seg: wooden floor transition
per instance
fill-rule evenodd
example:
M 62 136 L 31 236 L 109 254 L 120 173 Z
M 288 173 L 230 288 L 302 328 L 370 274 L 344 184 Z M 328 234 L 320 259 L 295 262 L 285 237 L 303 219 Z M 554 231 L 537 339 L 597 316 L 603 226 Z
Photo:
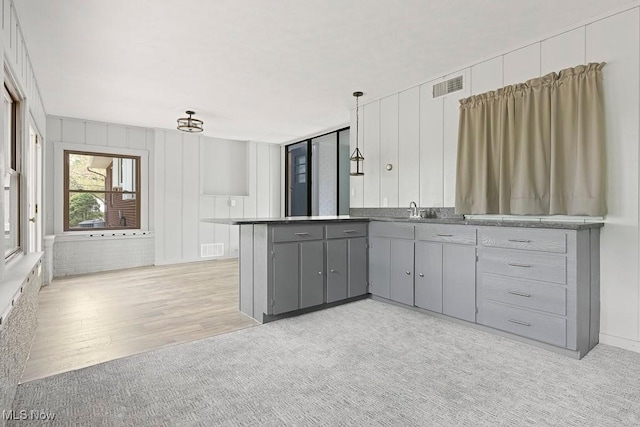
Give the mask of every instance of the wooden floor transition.
M 257 325 L 255 321 L 238 311 L 238 261 L 233 259 L 164 266 L 146 267 L 55 279 L 51 284 L 40 291 L 37 316 L 38 324 L 35 338 L 21 383 L 127 356 L 176 344 L 200 339 Z

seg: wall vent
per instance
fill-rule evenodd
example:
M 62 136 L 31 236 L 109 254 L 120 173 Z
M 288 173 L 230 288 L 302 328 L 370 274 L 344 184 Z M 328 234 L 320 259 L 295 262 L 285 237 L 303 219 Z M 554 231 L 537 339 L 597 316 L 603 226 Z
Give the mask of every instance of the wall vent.
M 224 256 L 224 243 L 213 243 L 211 244 L 201 244 L 201 258 L 219 257 Z
M 434 85 L 433 86 L 433 98 L 440 97 L 463 89 L 463 77 L 462 75 Z

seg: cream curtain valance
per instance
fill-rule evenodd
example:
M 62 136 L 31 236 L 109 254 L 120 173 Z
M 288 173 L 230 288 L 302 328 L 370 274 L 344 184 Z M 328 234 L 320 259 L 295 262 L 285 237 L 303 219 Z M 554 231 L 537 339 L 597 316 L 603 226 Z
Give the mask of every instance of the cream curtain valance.
M 606 213 L 605 192 L 606 186 L 604 113 L 601 71 L 605 63 L 592 63 L 571 68 L 472 97 L 460 100 L 460 111 L 456 195 L 456 212 L 464 214 L 602 215 Z

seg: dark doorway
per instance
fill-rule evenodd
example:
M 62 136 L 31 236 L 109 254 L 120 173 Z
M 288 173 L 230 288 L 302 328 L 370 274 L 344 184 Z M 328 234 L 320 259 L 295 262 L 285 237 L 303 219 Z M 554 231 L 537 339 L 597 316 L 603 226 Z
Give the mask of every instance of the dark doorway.
M 309 144 L 307 140 L 287 147 L 287 169 L 288 173 L 287 180 L 287 216 L 304 216 L 309 215 L 310 206 L 309 189 L 310 191 Z

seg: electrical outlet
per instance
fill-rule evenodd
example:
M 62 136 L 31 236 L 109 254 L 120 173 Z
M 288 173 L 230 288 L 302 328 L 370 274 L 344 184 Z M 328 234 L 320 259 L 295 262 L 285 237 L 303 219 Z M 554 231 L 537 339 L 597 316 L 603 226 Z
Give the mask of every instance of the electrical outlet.
M 231 199 L 231 207 L 236 207 L 236 201 L 235 199 Z
M 383 198 L 383 207 L 388 207 L 388 198 Z

